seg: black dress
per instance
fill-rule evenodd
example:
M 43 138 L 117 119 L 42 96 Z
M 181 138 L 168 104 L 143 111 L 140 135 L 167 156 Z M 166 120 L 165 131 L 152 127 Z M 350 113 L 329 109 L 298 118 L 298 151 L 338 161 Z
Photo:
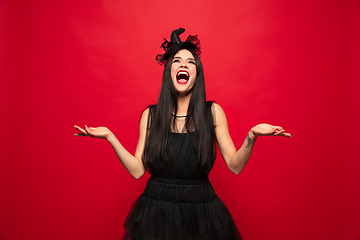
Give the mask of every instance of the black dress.
M 125 233 L 123 239 L 140 240 L 229 240 L 242 239 L 233 220 L 227 208 L 224 204 L 217 196 L 211 184 L 208 179 L 208 174 L 201 173 L 193 174 L 196 172 L 197 162 L 195 152 L 193 151 L 196 132 L 191 133 L 170 133 L 171 155 L 169 167 L 155 173 L 150 172 L 151 176 L 142 195 L 133 204 L 124 224 Z

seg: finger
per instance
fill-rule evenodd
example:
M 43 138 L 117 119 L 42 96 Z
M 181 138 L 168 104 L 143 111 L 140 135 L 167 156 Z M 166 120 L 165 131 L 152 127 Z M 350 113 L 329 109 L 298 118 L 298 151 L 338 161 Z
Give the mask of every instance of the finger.
M 98 134 L 96 130 L 96 128 L 90 127 L 89 127 L 86 125 L 85 124 L 86 132 L 87 134 L 93 137 L 99 136 L 98 135 Z
M 74 128 L 75 128 L 79 131 L 84 134 L 86 134 L 86 131 L 83 129 L 75 125 Z
M 278 131 L 273 134 L 276 136 L 281 136 L 285 134 L 285 130 L 280 130 L 282 131 Z
M 284 130 L 279 128 L 280 127 L 276 127 L 274 131 L 276 133 L 282 132 Z
M 73 135 L 76 137 L 83 137 L 88 136 L 88 134 L 78 133 Z
M 283 135 L 283 132 L 277 132 L 272 135 L 276 136 L 280 136 Z
M 74 128 L 78 130 L 82 129 L 82 128 L 76 125 L 74 125 Z
M 290 133 L 286 133 L 285 136 L 291 138 L 292 138 L 292 135 Z
M 90 129 L 88 128 L 90 127 L 85 126 L 86 134 L 93 137 L 96 135 L 94 131 Z
M 283 131 L 285 130 L 281 127 L 279 126 L 276 126 L 276 130 L 279 131 Z
M 273 134 L 276 135 L 277 135 L 282 132 L 282 129 L 280 127 L 276 126 L 274 126 Z
M 279 135 L 285 137 L 292 138 L 291 134 L 289 133 L 282 133 L 284 134 Z
M 90 134 L 87 134 L 83 129 L 84 132 L 75 133 L 74 136 L 87 136 Z

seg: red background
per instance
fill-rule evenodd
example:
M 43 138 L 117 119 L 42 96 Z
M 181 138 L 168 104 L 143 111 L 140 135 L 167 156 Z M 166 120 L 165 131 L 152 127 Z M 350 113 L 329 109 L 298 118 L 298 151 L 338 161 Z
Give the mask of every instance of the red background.
M 208 100 L 217 100 L 227 114 L 231 136 L 236 146 L 240 147 L 251 127 L 262 122 L 280 125 L 292 134 L 294 138 L 264 137 L 258 139 L 251 160 L 239 176 L 230 174 L 219 154 L 210 178 L 218 194 L 230 209 L 244 239 L 360 239 L 360 169 L 358 144 L 359 139 L 360 0 L 250 1 L 129 1 L 105 0 L 49 1 L 45 0 L 21 1 L 2 0 L 0 4 L 1 77 L 0 228 L 0 239 L 119 239 L 123 231 L 122 224 L 132 203 L 142 191 L 149 175 L 135 181 L 120 164 L 108 143 L 103 140 L 73 137 L 73 125 L 108 126 L 128 150 L 133 153 L 138 139 L 138 123 L 141 112 L 149 104 L 157 102 L 163 69 L 153 58 L 163 51 L 160 47 L 164 36 L 168 39 L 172 30 L 179 27 L 187 28 L 183 38 L 190 34 L 197 34 L 201 40 L 207 93 Z

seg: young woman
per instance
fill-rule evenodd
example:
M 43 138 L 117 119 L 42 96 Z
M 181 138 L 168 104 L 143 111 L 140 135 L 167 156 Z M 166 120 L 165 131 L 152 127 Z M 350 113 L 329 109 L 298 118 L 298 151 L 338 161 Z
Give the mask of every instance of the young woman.
M 126 150 L 107 127 L 74 127 L 80 132 L 74 136 L 87 136 L 106 139 L 110 143 L 121 163 L 134 178 L 138 179 L 148 170 L 151 176 L 143 193 L 132 206 L 124 225 L 125 230 L 124 239 L 141 240 L 147 239 L 152 240 L 225 240 L 242 239 L 227 208 L 217 196 L 208 179 L 208 175 L 216 157 L 216 143 L 230 171 L 235 174 L 240 174 L 249 159 L 257 137 L 262 136 L 277 136 L 292 137 L 282 127 L 265 124 L 259 124 L 250 130 L 241 148 L 237 151 L 229 134 L 226 117 L 223 110 L 218 104 L 206 101 L 203 68 L 199 57 L 201 53 L 199 41 L 196 36 L 189 36 L 187 40 L 182 42 L 179 36 L 185 30 L 180 28 L 172 32 L 170 43 L 166 39 L 162 46 L 166 53 L 157 56 L 156 60 L 165 66 L 161 91 L 157 105 L 152 105 L 143 112 L 140 121 L 140 132 L 138 144 L 134 156 Z

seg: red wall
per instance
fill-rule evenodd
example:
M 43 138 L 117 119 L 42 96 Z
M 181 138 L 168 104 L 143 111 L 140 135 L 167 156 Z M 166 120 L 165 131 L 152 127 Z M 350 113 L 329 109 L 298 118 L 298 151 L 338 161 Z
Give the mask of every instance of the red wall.
M 149 174 L 136 182 L 120 164 L 108 143 L 103 140 L 73 137 L 73 125 L 108 126 L 129 151 L 134 153 L 138 135 L 138 124 L 141 111 L 149 104 L 157 102 L 163 68 L 153 60 L 162 50 L 160 46 L 164 37 L 168 39 L 172 29 L 186 27 L 185 38 L 189 34 L 198 34 L 202 44 L 207 94 L 209 100 L 216 100 L 224 109 L 228 117 L 230 132 L 237 147 L 240 147 L 251 126 L 264 122 L 282 126 L 293 135 L 292 139 L 263 137 L 258 139 L 251 160 L 239 177 L 230 173 L 219 155 L 210 177 L 217 192 L 230 209 L 244 238 L 253 240 L 274 239 L 278 240 L 299 239 L 360 239 L 360 163 L 358 155 L 359 132 L 360 4 L 359 0 L 249 1 L 130 1 L 106 0 L 48 1 L 44 0 L 24 1 L 2 0 L 0 4 L 1 75 L 0 100 L 1 111 L 0 168 L 0 239 L 95 239 L 119 239 L 122 233 L 122 224 L 133 201 L 142 191 Z

